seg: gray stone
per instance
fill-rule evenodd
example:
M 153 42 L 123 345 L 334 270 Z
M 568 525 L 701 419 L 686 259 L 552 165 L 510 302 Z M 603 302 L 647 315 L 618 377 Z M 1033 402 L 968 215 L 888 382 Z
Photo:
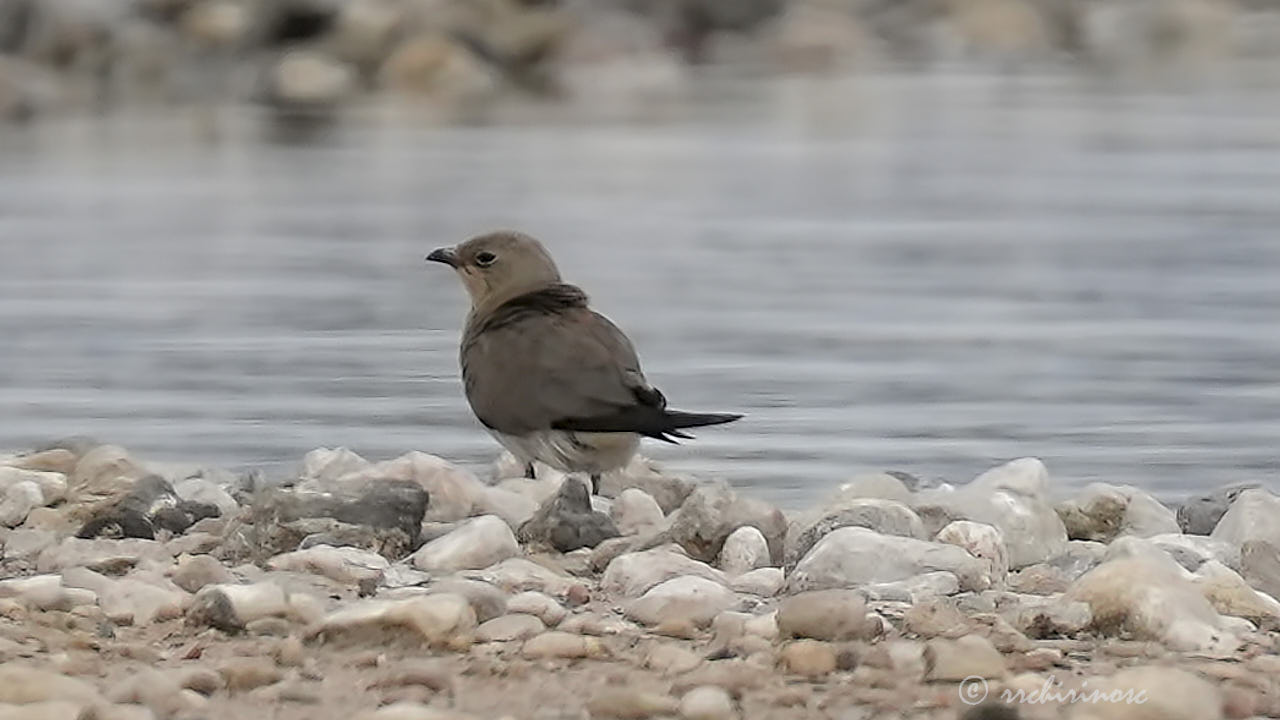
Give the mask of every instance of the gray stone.
M 864 585 L 906 580 L 928 572 L 945 571 L 954 574 L 958 579 L 962 590 L 980 591 L 989 588 L 992 583 L 987 564 L 954 545 L 927 542 L 903 537 L 882 535 L 862 527 L 844 527 L 827 534 L 800 562 L 787 579 L 787 592 L 839 588 L 854 588 Z
M 866 640 L 875 637 L 878 629 L 867 619 L 868 609 L 865 601 L 859 593 L 849 590 L 822 590 L 797 594 L 783 600 L 778 606 L 777 627 L 782 637 L 803 638 L 830 641 Z
M 1158 557 L 1148 556 L 1125 557 L 1107 562 L 1081 577 L 1063 597 L 1067 600 L 1089 604 L 1092 615 L 1091 628 L 1105 635 L 1113 636 L 1128 632 L 1137 639 L 1160 641 L 1173 650 L 1214 653 L 1234 651 L 1239 640 L 1227 629 L 1218 613 L 1186 576 L 1185 570 L 1161 553 Z
M 666 474 L 657 463 L 637 455 L 628 466 L 621 471 L 605 474 L 601 481 L 600 494 L 606 497 L 617 497 L 627 488 L 636 488 L 650 495 L 658 503 L 664 514 L 670 514 L 680 507 L 694 490 L 694 483 L 686 478 Z
M 1055 509 L 1065 525 L 1070 539 L 1095 541 L 1107 543 L 1122 535 L 1145 537 L 1166 533 L 1176 533 L 1180 531 L 1174 512 L 1166 508 L 1148 494 L 1130 486 L 1114 486 L 1103 483 L 1095 483 L 1088 486 L 1074 498 L 1058 504 Z
M 787 567 L 793 567 L 820 539 L 833 530 L 844 527 L 864 527 L 881 534 L 914 538 L 920 540 L 926 539 L 925 527 L 919 517 L 908 507 L 896 501 L 870 498 L 845 499 L 839 505 L 822 509 L 813 520 L 796 522 L 787 534 L 784 560 Z
M 1280 515 L 1280 498 L 1265 489 L 1249 489 L 1241 492 L 1222 517 L 1210 536 L 1214 539 L 1239 547 L 1250 541 L 1264 541 L 1280 547 L 1280 524 L 1275 521 Z
M 770 556 L 767 540 L 759 530 L 752 526 L 742 526 L 729 535 L 721 549 L 718 563 L 721 570 L 732 576 L 741 575 L 756 569 L 765 567 L 769 564 Z
M 452 571 L 485 568 L 519 554 L 519 546 L 509 526 L 499 516 L 487 515 L 466 522 L 452 532 L 425 545 L 410 557 L 414 568 L 427 571 Z
M 1189 498 L 1179 507 L 1176 513 L 1177 521 L 1183 533 L 1194 535 L 1210 535 L 1227 510 L 1243 491 L 1263 487 L 1257 483 L 1243 483 L 1222 488 L 1207 494 Z
M 678 623 L 684 620 L 696 627 L 707 626 L 717 614 L 737 604 L 737 596 L 722 584 L 697 576 L 685 576 L 668 580 L 648 590 L 644 595 L 627 606 L 626 617 L 646 625 L 659 625 L 665 622 Z
M 605 540 L 619 536 L 618 530 L 610 516 L 592 509 L 590 495 L 586 486 L 575 478 L 567 478 L 561 485 L 558 493 L 543 503 L 531 519 L 519 528 L 518 535 L 521 542 L 545 544 L 561 552 L 568 552 L 581 548 L 594 548 Z
M 648 494 L 637 488 L 627 488 L 617 496 L 610 510 L 610 514 L 620 532 L 624 535 L 632 535 L 659 527 L 665 522 L 665 516 L 660 505 Z
M 706 564 L 690 558 L 675 546 L 665 546 L 645 551 L 623 554 L 610 562 L 601 579 L 601 588 L 606 594 L 630 598 L 638 598 L 654 586 L 671 579 L 688 575 L 702 577 L 724 585 L 727 581 L 724 573 Z
M 768 504 L 758 500 L 740 496 L 722 482 L 699 487 L 691 493 L 671 519 L 670 527 L 666 534 L 670 541 L 682 546 L 691 557 L 709 563 L 716 560 L 727 538 L 740 527 L 753 526 L 763 534 L 768 544 L 772 561 L 781 559 L 787 527 L 786 519 L 780 511 Z
M 954 519 L 967 519 L 992 525 L 1002 532 L 1008 552 L 1010 569 L 1017 569 L 1045 561 L 1063 552 L 1068 539 L 1065 527 L 1048 499 L 1049 475 L 1043 463 L 1035 458 L 1022 458 L 986 471 L 971 483 L 953 491 L 936 490 L 919 493 L 915 508 L 919 512 L 928 506 L 939 507 Z

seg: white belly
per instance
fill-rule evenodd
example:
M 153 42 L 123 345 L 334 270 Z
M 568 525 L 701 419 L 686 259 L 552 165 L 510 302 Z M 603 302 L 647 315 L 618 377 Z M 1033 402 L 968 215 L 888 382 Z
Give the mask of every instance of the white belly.
M 549 430 L 522 436 L 507 435 L 494 431 L 490 432 L 503 446 L 524 463 L 537 461 L 566 473 L 587 473 L 593 475 L 602 474 L 625 466 L 637 452 L 641 436 L 634 433 L 598 433 Z

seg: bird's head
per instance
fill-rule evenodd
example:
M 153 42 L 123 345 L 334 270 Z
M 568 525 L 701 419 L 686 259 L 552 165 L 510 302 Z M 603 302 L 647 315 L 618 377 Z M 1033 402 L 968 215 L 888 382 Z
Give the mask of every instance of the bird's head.
M 453 247 L 436 249 L 427 256 L 426 260 L 449 265 L 457 272 L 470 296 L 473 309 L 495 307 L 513 298 L 561 282 L 560 274 L 551 256 L 539 241 L 522 233 L 511 231 L 500 231 L 477 236 Z

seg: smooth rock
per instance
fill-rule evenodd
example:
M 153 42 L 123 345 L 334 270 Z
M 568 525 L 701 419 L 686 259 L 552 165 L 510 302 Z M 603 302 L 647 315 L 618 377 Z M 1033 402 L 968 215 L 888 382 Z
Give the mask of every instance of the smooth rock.
M 83 704 L 101 703 L 103 699 L 95 688 L 85 681 L 46 670 L 27 666 L 12 662 L 0 664 L 0 703 L 23 705 L 53 701 L 73 702 Z
M 250 520 L 241 535 L 244 555 L 259 561 L 298 549 L 304 539 L 318 533 L 328 534 L 331 545 L 351 545 L 375 552 L 393 561 L 403 558 L 418 546 L 429 495 L 415 480 L 378 476 L 371 468 L 369 477 L 361 473 L 345 477 L 330 488 L 300 486 L 265 491 L 253 502 Z M 435 496 L 429 499 L 434 506 Z
M 677 701 L 671 697 L 626 687 L 606 687 L 597 692 L 587 703 L 587 710 L 592 718 L 610 718 L 618 720 L 643 720 L 657 716 L 668 716 L 676 713 L 678 706 Z
M 98 601 L 97 594 L 90 590 L 78 588 L 69 588 L 63 585 L 61 577 L 56 573 L 0 580 L 0 599 L 15 599 L 25 607 L 45 611 L 69 611 L 79 606 L 95 605 Z
M 68 480 L 65 474 L 59 472 L 30 469 L 0 465 L 0 496 L 4 495 L 9 488 L 22 483 L 33 483 L 40 491 L 41 505 L 50 505 L 66 499 L 68 491 Z
M 60 543 L 41 552 L 37 560 L 37 568 L 40 573 L 55 572 L 68 568 L 81 567 L 108 574 L 119 574 L 144 561 L 153 561 L 167 565 L 172 562 L 172 556 L 163 544 L 151 540 L 137 539 L 94 539 L 66 538 Z
M 58 700 L 50 700 L 41 702 L 18 704 L 0 703 L 0 720 L 82 720 L 89 711 L 82 703 Z M 95 708 L 93 717 L 105 719 L 102 712 Z M 150 712 L 147 719 L 150 720 Z
M 1064 550 L 1068 539 L 1065 527 L 1048 499 L 1049 475 L 1043 463 L 1037 458 L 1022 458 L 986 471 L 969 484 L 953 491 L 935 490 L 919 493 L 916 502 L 917 513 L 924 506 L 937 506 L 954 515 L 954 519 L 966 519 L 992 525 L 1001 531 L 1008 552 L 1010 569 L 1016 569 L 1046 561 Z
M 1178 533 L 1156 535 L 1146 538 L 1153 545 L 1166 553 L 1180 565 L 1189 571 L 1193 572 L 1206 562 L 1213 560 L 1237 570 L 1241 568 L 1241 548 L 1225 542 L 1201 535 L 1190 535 Z
M 514 557 L 478 571 L 466 571 L 461 574 L 466 577 L 482 580 L 511 593 L 533 590 L 557 597 L 563 596 L 580 583 L 577 579 L 558 572 L 542 564 L 524 558 Z
M 956 639 L 934 639 L 927 643 L 924 652 L 927 680 L 937 682 L 959 682 L 972 677 L 988 679 L 1004 677 L 1007 671 L 1002 656 L 989 640 L 978 635 L 969 635 Z
M 682 576 L 693 576 L 705 578 L 724 585 L 726 581 L 724 573 L 706 564 L 690 558 L 679 549 L 672 546 L 663 546 L 641 552 L 623 554 L 610 562 L 601 579 L 601 590 L 607 594 L 627 598 L 637 598 L 658 584 Z
M 532 615 L 520 614 L 509 614 L 490 620 L 479 625 L 476 630 L 475 637 L 478 642 L 508 642 L 518 640 L 525 640 L 546 631 L 546 626 L 540 619 Z
M 690 557 L 709 563 L 716 560 L 727 538 L 740 527 L 753 526 L 766 538 L 772 560 L 781 561 L 787 526 L 785 517 L 779 510 L 760 500 L 740 496 L 723 483 L 700 486 L 691 493 L 671 519 L 667 535 L 671 541 L 683 547 Z
M 664 473 L 658 465 L 649 459 L 637 455 L 622 471 L 605 474 L 602 479 L 600 490 L 601 495 L 615 498 L 628 488 L 635 488 L 643 491 L 650 496 L 658 503 L 664 514 L 670 514 L 680 507 L 694 490 L 694 484 L 688 479 Z
M 731 579 L 729 583 L 730 588 L 736 592 L 768 598 L 777 595 L 782 589 L 785 583 L 785 575 L 781 568 L 766 567 L 750 571 Z
M 1044 603 L 1027 605 L 1017 610 L 1013 623 L 1016 628 L 1027 636 L 1034 639 L 1063 638 L 1076 638 L 1093 624 L 1093 613 L 1088 603 L 1058 598 Z
M 793 567 L 816 543 L 833 530 L 845 527 L 862 527 L 883 535 L 893 535 L 923 540 L 927 538 L 924 525 L 916 513 L 904 504 L 891 500 L 856 498 L 842 501 L 840 505 L 824 508 L 807 520 L 798 520 L 787 532 L 784 560 L 788 567 Z
M 738 576 L 769 565 L 770 555 L 767 540 L 757 528 L 750 526 L 743 526 L 732 532 L 726 539 L 719 555 L 719 568 L 730 576 Z
M 686 720 L 732 720 L 737 717 L 732 698 L 723 688 L 712 686 L 702 686 L 693 689 L 686 693 L 682 698 L 679 705 L 680 716 Z
M 526 659 L 569 659 L 602 658 L 608 657 L 608 652 L 598 638 L 558 631 L 548 631 L 525 641 L 521 652 Z
M 343 477 L 369 469 L 373 464 L 356 453 L 344 447 L 337 448 L 318 448 L 307 453 L 303 458 L 301 478 L 325 481 L 335 481 Z
M 12 484 L 0 490 L 0 526 L 9 527 L 15 527 L 23 523 L 32 510 L 45 504 L 40 488 L 35 482 L 25 481 Z
M 393 703 L 377 709 L 363 712 L 356 715 L 354 720 L 479 720 L 473 715 L 455 711 L 437 708 L 412 702 L 403 701 Z
M 45 450 L 33 452 L 16 457 L 6 464 L 12 467 L 27 470 L 58 473 L 65 477 L 73 473 L 79 458 L 74 451 L 64 448 L 53 448 Z
M 814 678 L 824 676 L 836 670 L 837 664 L 837 654 L 832 646 L 825 642 L 807 639 L 803 639 L 790 642 L 784 646 L 779 655 L 779 662 L 782 669 L 791 674 Z
M 1103 562 L 1109 547 L 1104 544 L 1092 541 L 1068 541 L 1068 542 L 1063 552 L 1049 559 L 1045 564 L 1062 571 L 1069 581 L 1073 581 Z
M 1122 669 L 1111 676 L 1091 683 L 1087 692 L 1096 689 L 1100 697 L 1115 697 L 1117 701 L 1105 702 L 1075 703 L 1070 717 L 1074 720 L 1202 720 L 1219 720 L 1222 716 L 1222 697 L 1217 687 L 1194 674 L 1178 668 L 1151 666 L 1141 666 Z
M 418 569 L 430 571 L 452 571 L 468 569 L 482 569 L 519 554 L 520 550 L 515 536 L 506 522 L 497 516 L 487 515 L 467 521 L 450 533 L 428 543 L 412 555 L 411 562 Z
M 283 679 L 283 674 L 272 661 L 264 658 L 243 657 L 226 661 L 217 668 L 225 683 L 226 688 L 232 692 L 239 692 L 277 683 Z
M 934 598 L 954 595 L 960 592 L 961 584 L 956 575 L 945 571 L 937 571 L 924 573 L 905 580 L 888 583 L 875 583 L 863 586 L 858 590 L 871 601 L 896 601 L 915 603 Z
M 1247 541 L 1241 546 L 1240 565 L 1242 575 L 1250 586 L 1274 598 L 1280 598 L 1280 548 L 1266 541 Z
M 935 542 L 951 544 L 962 548 L 975 557 L 986 561 L 993 582 L 1000 584 L 1008 573 L 1009 562 L 1008 554 L 1003 536 L 997 528 L 991 525 L 969 521 L 960 520 L 953 522 L 942 528 L 934 538 Z
M 1023 594 L 1046 596 L 1065 592 L 1073 581 L 1061 570 L 1047 564 L 1038 564 L 1023 568 L 1022 570 L 1009 576 L 1007 584 L 1008 589 L 1013 592 Z
M 62 585 L 71 588 L 80 588 L 90 590 L 97 594 L 99 605 L 107 618 L 120 625 L 146 625 L 156 620 L 166 620 L 182 617 L 191 602 L 192 596 L 156 573 L 136 572 L 127 577 L 117 579 L 106 577 L 85 568 L 72 568 L 62 571 Z
M 520 613 L 534 616 L 538 618 L 548 627 L 555 627 L 567 616 L 568 612 L 557 600 L 541 592 L 527 591 L 512 596 L 505 607 L 509 613 Z
M 227 632 L 237 632 L 244 629 L 248 623 L 267 617 L 281 617 L 287 615 L 290 609 L 289 599 L 283 589 L 274 582 L 260 582 L 246 585 L 232 584 L 207 585 L 197 592 L 187 612 L 187 621 L 192 624 L 212 627 Z
M 355 73 L 344 63 L 316 51 L 296 49 L 285 53 L 271 70 L 267 84 L 269 99 L 278 105 L 290 107 L 319 108 L 330 107 L 346 99 L 354 92 L 356 85 Z
M 871 627 L 866 618 L 868 609 L 863 597 L 855 591 L 834 589 L 800 593 L 784 599 L 778 606 L 777 623 L 779 632 L 783 637 L 806 638 L 829 641 L 865 640 L 876 636 L 878 628 Z
M 486 488 L 477 478 L 440 457 L 420 452 L 410 452 L 392 460 L 382 462 L 341 476 L 336 482 L 335 487 L 378 485 L 390 481 L 415 483 L 429 495 L 430 502 L 423 520 L 430 522 L 456 522 L 472 516 L 483 502 Z
M 392 644 L 398 642 L 456 649 L 463 649 L 470 646 L 477 624 L 475 612 L 465 597 L 453 594 L 434 594 L 401 600 L 367 600 L 349 604 L 326 616 L 314 627 L 308 631 L 308 636 L 327 643 L 373 645 Z
M 1247 542 L 1267 542 L 1275 546 L 1280 546 L 1280 524 L 1275 521 L 1280 515 L 1280 498 L 1265 489 L 1250 489 L 1240 492 L 1211 534 L 1212 538 L 1240 548 Z
M 1280 620 L 1280 602 L 1253 589 L 1239 574 L 1217 561 L 1209 560 L 1196 571 L 1193 582 L 1218 613 L 1222 615 L 1244 618 L 1256 624 L 1268 623 L 1273 625 Z
M 1210 535 L 1214 530 L 1223 516 L 1243 491 L 1262 487 L 1257 483 L 1245 483 L 1225 487 L 1207 494 L 1190 498 L 1179 507 L 1176 513 L 1177 520 L 1182 532 L 1189 535 Z
M 231 494 L 214 482 L 203 477 L 192 477 L 181 480 L 173 485 L 174 492 L 181 501 L 216 507 L 222 515 L 231 515 L 239 511 L 239 505 Z
M 1123 632 L 1131 633 L 1136 639 L 1160 641 L 1177 651 L 1228 652 L 1235 648 L 1237 641 L 1223 626 L 1220 616 L 1192 583 L 1184 577 L 1184 571 L 1168 558 L 1130 557 L 1107 562 L 1080 578 L 1064 596 L 1066 600 L 1089 604 L 1092 615 L 1091 628 L 1105 635 L 1114 636 Z
M 969 634 L 975 630 L 976 625 L 968 616 L 959 609 L 954 601 L 948 598 L 937 598 L 915 603 L 905 611 L 902 617 L 902 631 L 924 638 L 958 638 Z
M 627 607 L 625 615 L 630 619 L 651 626 L 679 618 L 686 619 L 695 626 L 706 626 L 719 613 L 737 604 L 737 595 L 720 583 L 697 576 L 686 576 L 671 579 L 655 586 Z
M 17 528 L 0 537 L 0 558 L 11 561 L 27 559 L 36 557 L 46 549 L 52 547 L 58 543 L 58 535 L 53 531 L 38 529 Z
M 627 488 L 616 497 L 610 511 L 611 517 L 621 535 L 632 535 L 659 527 L 665 522 L 665 516 L 660 505 L 648 494 L 637 488 Z
M 538 502 L 522 494 L 498 487 L 487 487 L 476 505 L 478 510 L 482 514 L 496 515 L 504 520 L 511 528 L 516 529 L 532 518 L 536 513 L 539 506 Z
M 862 527 L 844 527 L 836 530 L 823 537 L 799 563 L 787 579 L 787 592 L 839 588 L 853 588 L 862 585 L 906 580 L 926 573 L 942 571 L 953 573 L 958 579 L 961 589 L 979 591 L 989 588 L 992 582 L 986 563 L 954 545 L 927 542 L 904 537 L 882 535 Z
M 643 662 L 644 667 L 654 670 L 665 675 L 679 675 L 692 671 L 702 664 L 703 658 L 699 655 L 681 646 L 671 643 L 659 642 L 650 647 L 645 656 Z
M 317 574 L 343 584 L 358 585 L 363 582 L 376 584 L 381 581 L 390 564 L 385 558 L 375 553 L 355 547 L 334 547 L 327 545 L 318 545 L 271 558 L 267 563 L 268 569 L 275 570 Z
M 471 605 L 477 617 L 477 622 L 484 622 L 507 613 L 507 596 L 503 591 L 487 582 L 462 578 L 450 578 L 431 583 L 429 589 L 431 593 L 455 594 L 466 598 Z M 413 596 L 418 595 L 415 590 Z
M 1103 483 L 1093 483 L 1083 489 L 1076 497 L 1058 504 L 1056 510 L 1072 540 L 1087 540 L 1108 543 L 1121 535 L 1141 537 L 1180 532 L 1175 513 L 1164 506 L 1147 493 L 1130 486 L 1115 486 Z
M 172 570 L 170 576 L 175 585 L 190 593 L 196 593 L 207 585 L 224 584 L 230 584 L 234 582 L 234 578 L 222 563 L 208 555 L 186 555 L 178 558 L 177 564 Z
M 556 495 L 544 502 L 530 520 L 520 527 L 518 533 L 521 542 L 544 544 L 565 553 L 581 548 L 592 548 L 607 539 L 620 536 L 610 516 L 592 509 L 590 494 L 585 484 L 573 478 L 567 478 L 562 483 Z
M 850 500 L 868 498 L 894 501 L 906 505 L 910 504 L 912 496 L 911 491 L 900 478 L 888 473 L 873 473 L 855 477 L 840 486 L 833 497 L 825 503 L 824 507 L 838 506 Z

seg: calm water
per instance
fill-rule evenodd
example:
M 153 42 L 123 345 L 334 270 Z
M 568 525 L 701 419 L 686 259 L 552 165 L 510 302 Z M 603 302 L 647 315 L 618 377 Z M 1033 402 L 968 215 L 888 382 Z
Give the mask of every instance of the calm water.
M 421 261 L 426 251 L 493 227 L 516 226 L 545 238 L 566 273 L 634 338 L 651 379 L 682 409 L 748 412 L 738 424 L 702 431 L 693 445 L 648 450 L 681 471 L 725 478 L 790 507 L 813 500 L 853 473 L 889 468 L 960 481 L 1005 458 L 1038 454 L 1064 488 L 1099 480 L 1136 484 L 1168 497 L 1229 481 L 1274 479 L 1280 449 L 1280 84 L 1234 82 L 1197 90 L 1119 91 L 1068 77 L 1005 79 L 942 72 L 932 75 L 723 85 L 701 103 L 651 109 L 640 122 L 612 116 L 571 123 L 572 110 L 541 109 L 535 122 L 449 128 L 378 124 L 347 126 L 320 143 L 281 144 L 252 131 L 197 143 L 182 120 L 135 120 L 9 131 L 0 141 L 0 448 L 21 448 L 53 436 L 83 433 L 126 445 L 148 458 L 286 469 L 311 447 L 343 444 L 376 459 L 418 448 L 476 466 L 495 456 L 495 446 L 469 415 L 460 391 L 455 349 L 465 298 L 453 276 Z

